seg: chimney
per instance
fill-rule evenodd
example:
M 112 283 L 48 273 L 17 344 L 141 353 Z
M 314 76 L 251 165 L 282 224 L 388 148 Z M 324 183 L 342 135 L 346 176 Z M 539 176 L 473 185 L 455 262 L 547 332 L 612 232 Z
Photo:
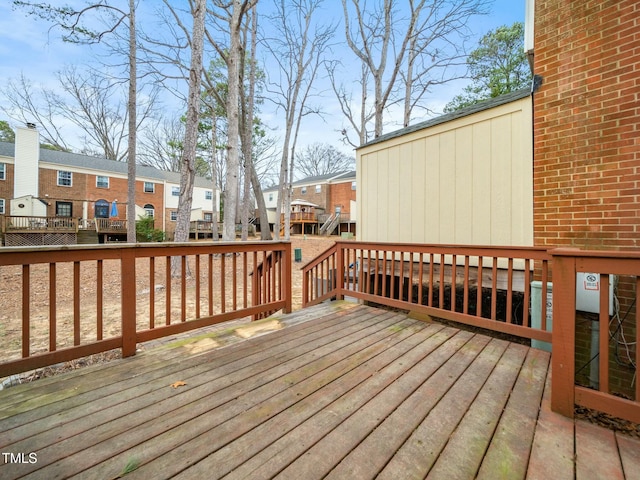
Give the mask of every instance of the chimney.
M 30 195 L 37 197 L 39 196 L 39 133 L 34 123 L 27 123 L 27 127 L 20 127 L 16 128 L 15 136 L 14 175 L 14 198 Z

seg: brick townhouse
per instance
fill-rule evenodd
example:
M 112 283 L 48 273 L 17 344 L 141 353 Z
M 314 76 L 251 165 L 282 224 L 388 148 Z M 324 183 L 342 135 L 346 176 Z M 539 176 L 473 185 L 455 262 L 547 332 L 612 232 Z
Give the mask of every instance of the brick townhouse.
M 36 128 L 17 128 L 16 133 L 16 144 L 0 142 L 0 215 L 6 216 L 73 218 L 79 220 L 80 227 L 101 218 L 107 218 L 124 220 L 127 216 L 127 163 L 100 158 L 39 148 L 39 135 Z M 154 218 L 155 228 L 165 231 L 170 239 L 174 233 L 177 210 L 180 178 L 178 173 L 162 171 L 151 167 L 138 165 L 136 169 L 136 216 L 146 215 Z M 192 220 L 210 220 L 214 200 L 219 202 L 219 191 L 214 197 L 211 181 L 204 178 L 197 178 L 194 190 Z

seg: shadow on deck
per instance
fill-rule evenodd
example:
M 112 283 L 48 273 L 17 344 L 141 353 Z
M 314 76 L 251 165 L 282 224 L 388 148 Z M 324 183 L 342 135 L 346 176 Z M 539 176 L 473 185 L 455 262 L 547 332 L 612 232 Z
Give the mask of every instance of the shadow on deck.
M 581 421 L 574 421 L 549 411 L 549 354 L 526 346 L 409 318 L 401 313 L 343 302 L 316 305 L 285 317 L 273 317 L 251 325 L 161 346 L 132 357 L 0 391 L 0 450 L 3 454 L 0 477 L 6 479 L 31 475 L 35 478 L 115 478 L 131 469 L 126 478 L 372 478 L 568 478 L 637 478 L 640 471 L 640 441 Z

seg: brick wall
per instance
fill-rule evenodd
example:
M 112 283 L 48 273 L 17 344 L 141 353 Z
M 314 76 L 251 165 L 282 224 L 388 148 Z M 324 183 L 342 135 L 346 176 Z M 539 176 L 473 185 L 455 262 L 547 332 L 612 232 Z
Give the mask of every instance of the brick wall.
M 635 0 L 587 1 L 556 0 L 536 3 L 534 73 L 543 77 L 543 84 L 534 96 L 534 237 L 537 245 L 562 245 L 589 248 L 631 247 L 640 245 L 640 26 L 640 3 Z
M 329 202 L 329 188 L 328 184 L 324 183 L 320 185 L 320 192 L 316 194 L 316 185 L 311 185 L 304 187 L 294 187 L 292 190 L 292 200 L 299 199 L 313 203 L 319 206 L 319 209 L 325 209 L 325 212 L 329 213 L 329 210 L 326 210 Z M 302 193 L 304 188 L 306 188 L 306 192 Z
M 330 184 L 331 189 L 329 207 L 328 212 L 333 213 L 336 206 L 341 206 L 341 215 L 346 215 L 347 220 L 349 218 L 350 210 L 350 200 L 356 201 L 356 190 L 352 190 L 352 181 L 348 182 Z
M 13 178 L 14 165 L 6 163 L 4 169 L 5 167 L 5 179 L 0 181 L 0 198 L 5 200 L 5 212 L 8 216 L 10 212 L 10 201 L 13 197 L 13 186 L 14 176 Z
M 72 186 L 58 186 L 58 170 L 48 169 L 41 168 L 39 174 L 39 191 L 40 197 L 48 201 L 47 216 L 56 216 L 56 202 L 72 202 L 72 216 L 77 218 L 82 217 L 83 209 L 83 201 L 86 197 L 87 174 L 72 172 Z
M 543 79 L 541 87 L 534 95 L 534 240 L 536 245 L 574 247 L 596 249 L 640 246 L 640 3 L 635 0 L 593 1 L 551 0 L 536 3 L 535 20 L 534 73 Z M 590 321 L 579 321 L 576 333 L 576 368 L 578 381 L 584 383 L 590 359 Z M 625 361 L 617 357 L 612 345 L 609 362 L 611 390 L 631 395 L 634 370 L 625 366 Z M 620 301 L 620 314 L 635 315 L 635 282 L 628 278 L 620 278 L 616 294 Z M 624 321 L 627 338 L 635 338 L 635 329 L 632 322 Z

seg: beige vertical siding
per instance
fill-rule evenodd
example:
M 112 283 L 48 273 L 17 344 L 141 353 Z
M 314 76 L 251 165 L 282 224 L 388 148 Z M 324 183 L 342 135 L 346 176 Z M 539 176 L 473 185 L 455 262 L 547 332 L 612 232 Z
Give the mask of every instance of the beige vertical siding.
M 531 98 L 526 98 L 361 148 L 357 153 L 357 207 L 359 239 L 365 241 L 470 244 L 483 245 L 533 245 L 533 191 Z

